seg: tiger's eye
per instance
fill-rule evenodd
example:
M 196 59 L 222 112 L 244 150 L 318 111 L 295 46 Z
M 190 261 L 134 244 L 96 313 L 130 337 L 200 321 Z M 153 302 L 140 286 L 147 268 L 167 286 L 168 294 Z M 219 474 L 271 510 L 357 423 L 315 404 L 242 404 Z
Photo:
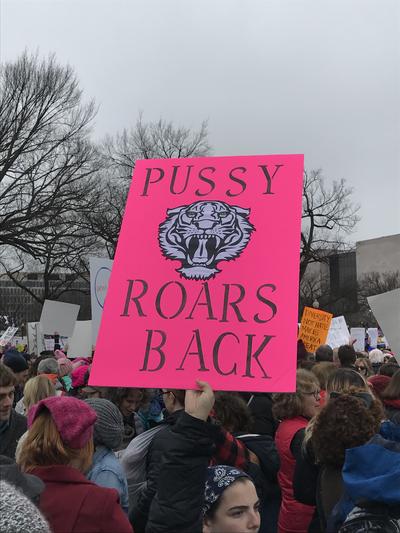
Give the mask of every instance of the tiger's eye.
M 186 213 L 187 215 L 188 216 L 192 218 L 196 216 L 196 213 L 194 211 L 190 211 Z
M 226 212 L 221 212 L 219 213 L 219 217 L 224 218 L 227 216 L 228 216 L 228 212 L 224 211 Z

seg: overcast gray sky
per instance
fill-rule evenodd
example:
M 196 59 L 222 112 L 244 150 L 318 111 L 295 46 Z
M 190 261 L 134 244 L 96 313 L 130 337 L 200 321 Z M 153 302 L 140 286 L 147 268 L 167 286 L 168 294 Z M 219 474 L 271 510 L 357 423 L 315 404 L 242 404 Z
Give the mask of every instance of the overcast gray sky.
M 26 48 L 46 55 L 54 51 L 59 61 L 74 66 L 87 97 L 94 97 L 99 106 L 94 130 L 97 138 L 133 125 L 140 110 L 148 120 L 163 118 L 195 129 L 203 119 L 208 119 L 213 155 L 236 155 L 282 153 L 304 153 L 306 169 L 321 168 L 328 179 L 345 178 L 354 189 L 354 201 L 360 203 L 362 219 L 350 240 L 368 239 L 400 232 L 400 0 L 36 0 L 1 0 L 1 60 L 13 60 Z

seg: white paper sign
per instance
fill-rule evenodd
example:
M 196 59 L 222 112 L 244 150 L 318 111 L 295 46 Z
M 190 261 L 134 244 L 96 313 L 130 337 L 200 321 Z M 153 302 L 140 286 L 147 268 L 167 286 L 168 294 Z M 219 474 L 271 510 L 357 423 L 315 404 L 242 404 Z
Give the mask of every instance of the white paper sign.
M 0 346 L 6 346 L 11 340 L 17 332 L 18 331 L 18 327 L 8 327 L 7 329 L 0 338 Z
M 79 312 L 80 306 L 63 302 L 49 300 L 45 300 L 42 310 L 40 321 L 40 327 L 43 334 L 53 335 L 57 333 L 62 336 L 68 337 L 72 336 L 76 320 Z
M 72 336 L 68 342 L 68 358 L 85 357 L 90 357 L 92 354 L 92 321 L 77 321 L 75 325 L 74 331 Z
M 368 334 L 371 348 L 377 348 L 378 336 L 378 328 L 368 328 L 367 330 L 367 334 Z
M 326 342 L 332 348 L 337 348 L 343 345 L 347 345 L 349 342 L 350 336 L 347 324 L 343 315 L 332 319 Z
M 352 339 L 356 341 L 353 346 L 354 346 L 355 351 L 365 351 L 365 328 L 351 328 L 350 333 Z
M 92 323 L 92 345 L 96 344 L 97 337 L 100 326 L 102 313 L 105 299 L 108 288 L 109 278 L 110 278 L 113 262 L 113 261 L 109 259 L 90 257 L 90 273 L 91 295 Z
M 396 289 L 388 292 L 373 296 L 367 298 L 368 303 L 391 349 L 395 354 L 397 360 L 400 365 L 400 289 Z

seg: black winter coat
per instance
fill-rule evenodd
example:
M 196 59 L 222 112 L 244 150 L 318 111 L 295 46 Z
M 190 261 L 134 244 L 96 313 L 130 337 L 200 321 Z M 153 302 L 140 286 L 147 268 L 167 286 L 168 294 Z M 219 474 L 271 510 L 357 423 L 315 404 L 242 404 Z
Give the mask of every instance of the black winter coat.
M 165 441 L 166 447 L 161 459 L 161 467 L 159 473 L 157 491 L 152 501 L 145 533 L 202 533 L 202 509 L 204 501 L 204 491 L 208 464 L 213 453 L 215 425 L 196 419 L 184 412 L 171 430 L 171 438 Z
M 0 454 L 9 457 L 15 461 L 15 454 L 17 445 L 20 438 L 27 430 L 27 420 L 25 416 L 19 414 L 13 409 L 12 409 L 7 429 L 0 434 Z

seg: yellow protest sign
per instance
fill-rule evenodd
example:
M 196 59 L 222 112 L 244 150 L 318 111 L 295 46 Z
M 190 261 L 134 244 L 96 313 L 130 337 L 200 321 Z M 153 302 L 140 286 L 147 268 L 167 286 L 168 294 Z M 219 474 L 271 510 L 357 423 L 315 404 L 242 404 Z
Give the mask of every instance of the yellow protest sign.
M 298 338 L 302 340 L 308 352 L 314 353 L 319 346 L 325 343 L 328 333 L 333 315 L 330 313 L 309 307 L 305 307 L 302 316 Z

